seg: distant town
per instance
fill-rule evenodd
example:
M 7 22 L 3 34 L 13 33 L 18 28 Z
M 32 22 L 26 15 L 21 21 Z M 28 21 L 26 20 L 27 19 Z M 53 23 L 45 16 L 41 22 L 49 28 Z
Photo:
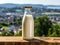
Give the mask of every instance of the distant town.
M 24 14 L 24 6 L 32 6 L 32 11 L 31 9 L 32 13 L 32 14 L 34 17 L 46 15 L 50 18 L 50 21 L 51 19 L 53 23 L 54 22 L 60 23 L 60 5 L 48 5 L 36 4 L 13 4 L 7 3 L 9 4 L 0 4 L 0 22 L 13 22 L 15 20 L 13 19 L 22 18 Z

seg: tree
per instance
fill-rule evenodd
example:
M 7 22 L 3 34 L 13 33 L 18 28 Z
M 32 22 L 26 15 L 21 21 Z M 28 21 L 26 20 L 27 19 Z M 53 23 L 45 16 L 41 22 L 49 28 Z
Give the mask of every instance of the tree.
M 37 17 L 35 20 L 35 28 L 34 26 L 35 30 L 35 36 L 44 36 L 42 35 L 47 36 L 48 36 L 48 32 L 49 28 L 53 27 L 52 26 L 52 23 L 47 16 L 39 16 L 41 17 Z
M 48 32 L 48 36 L 51 37 L 58 37 L 56 36 L 60 37 L 60 26 L 57 24 L 53 24 L 52 27 Z

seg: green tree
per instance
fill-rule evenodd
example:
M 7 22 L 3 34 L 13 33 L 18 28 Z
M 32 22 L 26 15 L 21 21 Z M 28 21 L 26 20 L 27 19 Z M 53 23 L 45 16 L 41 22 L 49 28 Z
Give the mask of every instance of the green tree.
M 58 37 L 56 36 L 60 37 L 60 26 L 57 24 L 53 24 L 52 27 L 48 32 L 48 36 L 51 37 Z
M 35 28 L 34 26 L 35 30 L 35 36 L 44 36 L 42 35 L 47 36 L 48 35 L 48 31 L 50 27 L 51 29 L 52 23 L 47 16 L 39 16 L 41 17 L 37 17 L 35 20 Z

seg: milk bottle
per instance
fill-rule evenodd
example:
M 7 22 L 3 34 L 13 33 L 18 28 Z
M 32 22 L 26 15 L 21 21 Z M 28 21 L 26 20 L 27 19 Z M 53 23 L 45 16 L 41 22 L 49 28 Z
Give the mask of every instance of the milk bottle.
M 31 6 L 27 6 L 26 5 L 25 10 L 22 22 L 22 35 L 23 39 L 33 39 L 34 35 L 34 21 L 31 11 L 32 6 L 31 8 Z

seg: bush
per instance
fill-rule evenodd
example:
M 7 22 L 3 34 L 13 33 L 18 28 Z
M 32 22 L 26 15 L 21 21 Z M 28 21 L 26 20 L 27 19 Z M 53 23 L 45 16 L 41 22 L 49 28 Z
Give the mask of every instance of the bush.
M 18 32 L 14 35 L 17 36 L 22 36 L 22 31 L 19 31 L 19 34 Z
M 57 36 L 56 32 L 53 33 L 48 36 L 51 37 L 57 37 L 58 35 Z
M 53 27 L 49 29 L 48 34 L 49 37 L 53 36 L 54 37 L 60 37 L 60 25 L 57 24 L 53 24 L 52 26 Z
M 2 36 L 13 36 L 15 35 L 9 32 L 4 31 L 3 33 L 2 31 Z
M 4 26 L 8 26 L 10 24 L 5 23 L 1 23 L 0 21 L 0 25 Z

